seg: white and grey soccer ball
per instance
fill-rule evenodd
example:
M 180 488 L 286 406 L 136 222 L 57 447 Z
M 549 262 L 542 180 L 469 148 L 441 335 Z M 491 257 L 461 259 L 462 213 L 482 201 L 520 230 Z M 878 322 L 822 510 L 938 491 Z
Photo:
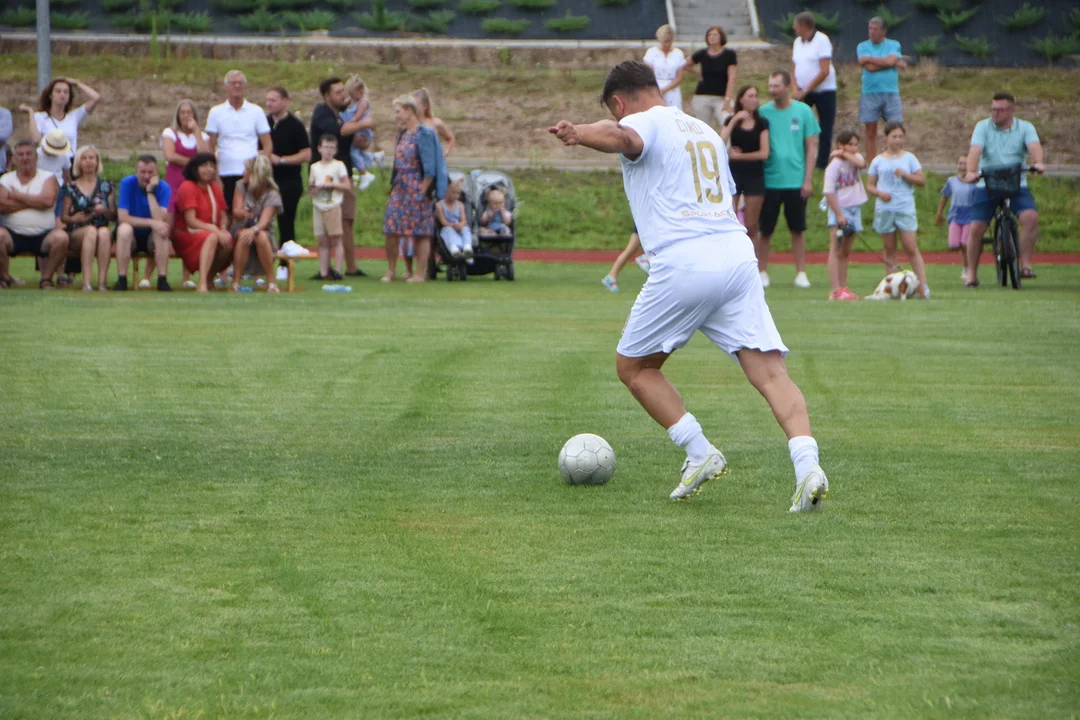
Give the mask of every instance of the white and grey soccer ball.
M 565 482 L 571 485 L 603 485 L 613 476 L 616 466 L 615 453 L 608 442 L 595 434 L 583 433 L 570 438 L 561 449 L 558 460 L 559 470 Z

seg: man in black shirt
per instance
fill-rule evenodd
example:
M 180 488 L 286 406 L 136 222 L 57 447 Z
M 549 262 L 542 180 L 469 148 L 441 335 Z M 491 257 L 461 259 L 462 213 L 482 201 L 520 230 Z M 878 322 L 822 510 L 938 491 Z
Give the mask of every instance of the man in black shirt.
M 302 121 L 288 111 L 290 95 L 285 88 L 278 87 L 268 90 L 266 95 L 267 119 L 271 129 L 273 177 L 279 188 L 283 205 L 278 217 L 279 245 L 295 238 L 295 218 L 297 205 L 304 192 L 302 165 L 310 161 L 311 155 L 307 131 Z
M 310 130 L 310 145 L 313 158 L 318 155 L 318 145 L 322 136 L 329 134 L 338 138 L 336 158 L 344 163 L 351 178 L 352 168 L 350 153 L 355 133 L 361 128 L 363 120 L 357 118 L 344 124 L 339 114 L 348 107 L 348 100 L 342 80 L 337 77 L 331 77 L 320 83 L 319 90 L 324 102 L 317 105 L 312 114 Z M 342 206 L 342 237 L 348 276 L 362 276 L 367 275 L 357 267 L 353 231 L 356 208 L 356 191 L 350 186 L 349 190 L 344 192 Z

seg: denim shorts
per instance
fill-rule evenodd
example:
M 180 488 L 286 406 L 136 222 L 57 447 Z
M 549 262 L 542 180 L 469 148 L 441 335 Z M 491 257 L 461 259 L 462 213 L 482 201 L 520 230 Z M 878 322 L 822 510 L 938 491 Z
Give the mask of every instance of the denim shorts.
M 860 97 L 858 114 L 860 123 L 872 123 L 880 120 L 902 122 L 902 107 L 899 93 L 863 93 Z
M 863 228 L 861 217 L 861 206 L 844 207 L 841 210 L 847 222 L 853 226 L 856 232 L 862 232 Z M 830 206 L 827 211 L 827 227 L 836 227 L 836 216 Z
M 976 187 L 972 197 L 972 221 L 989 223 L 999 203 L 992 200 L 986 191 L 985 187 Z M 1012 211 L 1018 215 L 1023 212 L 1036 209 L 1036 205 L 1029 188 L 1025 186 L 1021 188 L 1019 193 L 1010 198 Z

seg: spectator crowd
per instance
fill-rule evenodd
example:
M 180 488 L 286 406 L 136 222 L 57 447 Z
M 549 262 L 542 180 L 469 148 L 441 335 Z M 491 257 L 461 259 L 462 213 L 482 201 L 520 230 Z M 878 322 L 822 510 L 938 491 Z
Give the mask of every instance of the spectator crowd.
M 289 90 L 278 86 L 265 92 L 265 109 L 250 101 L 245 74 L 233 69 L 224 78 L 225 101 L 209 109 L 204 121 L 195 102 L 182 99 L 160 137 L 166 173 L 153 154 L 138 155 L 135 172 L 115 185 L 102 177 L 102 158 L 94 145 L 80 144 L 79 129 L 102 100 L 100 93 L 75 78 L 55 78 L 42 92 L 35 107 L 19 106 L 28 116 L 29 136 L 12 142 L 12 112 L 0 107 L 0 285 L 21 283 L 9 274 L 10 255 L 36 255 L 41 289 L 70 284 L 81 272 L 83 290 L 104 290 L 114 247 L 118 273 L 113 289 L 148 288 L 155 268 L 157 290 L 170 291 L 166 268 L 173 254 L 182 262 L 184 285 L 205 292 L 216 286 L 238 289 L 241 277 L 254 274 L 273 293 L 285 269 L 273 267 L 279 248 L 296 239 L 296 209 L 303 194 L 311 195 L 320 281 L 365 275 L 356 262 L 354 239 L 357 194 L 369 188 L 379 167 L 391 166 L 391 187 L 383 222 L 387 268 L 383 282 L 396 280 L 399 256 L 405 258 L 405 280 L 422 283 L 437 229 L 448 254 L 471 256 L 473 240 L 462 218 L 460 187 L 450 186 L 445 157 L 457 144 L 453 131 L 433 113 L 431 94 L 422 88 L 393 100 L 394 150 L 390 159 L 375 150 L 376 126 L 366 85 L 358 76 L 324 79 L 308 126 L 290 111 Z M 929 295 L 918 245 L 914 189 L 927 183 L 920 162 L 907 148 L 898 75 L 908 66 L 884 19 L 873 17 L 855 55 L 862 72 L 858 117 L 861 127 L 834 131 L 837 88 L 832 42 L 816 25 L 812 12 L 795 15 L 791 68 L 774 71 L 767 80 L 768 103 L 755 85 L 738 86 L 738 59 L 721 26 L 707 28 L 704 47 L 688 56 L 675 46 L 673 28 L 663 25 L 643 59 L 653 70 L 666 105 L 683 108 L 682 81 L 687 72 L 699 78 L 689 106 L 694 117 L 716 127 L 726 143 L 740 218 L 756 247 L 762 283 L 768 288 L 771 239 L 782 214 L 791 234 L 796 287 L 811 287 L 805 271 L 807 202 L 813 194 L 814 168 L 826 171 L 821 203 L 830 232 L 830 299 L 857 299 L 846 285 L 846 261 L 855 234 L 863 230 L 861 206 L 875 197 L 872 228 L 881 236 L 886 263 L 895 265 L 898 242 Z M 988 194 L 980 172 L 985 168 L 1031 166 L 1042 173 L 1043 152 L 1035 127 L 1014 115 L 1015 99 L 1004 92 L 993 95 L 990 117 L 980 122 L 943 192 L 936 219 L 940 225 L 948 198 L 949 247 L 964 254 L 963 282 L 975 287 L 983 235 L 1001 197 Z M 1035 277 L 1031 262 L 1038 231 L 1038 213 L 1024 177 L 1010 197 L 1021 227 L 1022 277 Z M 495 192 L 481 220 L 480 237 L 506 234 L 512 219 Z M 615 292 L 620 269 L 640 248 L 636 232 L 603 284 Z M 128 277 L 133 257 L 148 256 L 144 278 Z M 878 153 L 878 124 L 884 121 L 883 149 Z

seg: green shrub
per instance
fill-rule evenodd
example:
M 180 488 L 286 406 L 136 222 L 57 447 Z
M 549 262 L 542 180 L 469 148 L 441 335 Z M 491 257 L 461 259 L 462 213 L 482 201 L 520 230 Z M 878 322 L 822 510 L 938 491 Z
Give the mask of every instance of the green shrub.
M 1045 7 L 1032 7 L 1029 3 L 1025 2 L 1011 16 L 998 18 L 997 22 L 1011 31 L 1017 31 L 1029 28 L 1039 23 L 1047 14 Z
M 134 9 L 138 4 L 138 0 L 103 0 L 102 6 L 105 11 L 111 14 L 128 12 Z
M 0 14 L 0 24 L 16 27 L 27 27 L 36 24 L 36 10 L 32 8 L 22 7 L 7 10 Z
M 1067 23 L 1071 25 L 1072 29 L 1076 32 L 1080 32 L 1080 6 L 1072 10 L 1067 14 L 1064 17 Z
M 407 19 L 403 13 L 387 11 L 385 7 L 385 0 L 373 0 L 371 12 L 356 14 L 354 18 L 362 28 L 375 32 L 386 32 L 399 30 L 404 27 Z
M 259 0 L 211 0 L 212 7 L 221 12 L 229 14 L 234 14 L 249 13 L 255 10 L 259 4 Z
M 483 21 L 481 25 L 483 32 L 494 35 L 518 35 L 525 31 L 532 21 L 527 20 L 514 20 L 506 18 L 491 18 Z
M 436 10 L 431 12 L 427 16 L 413 15 L 408 16 L 405 21 L 405 29 L 411 32 L 438 34 L 447 34 L 449 24 L 456 15 L 453 11 L 447 10 Z
M 963 9 L 965 4 L 965 0 L 913 0 L 916 7 L 928 12 L 957 12 Z
M 189 12 L 185 13 L 169 13 L 165 15 L 165 21 L 171 29 L 191 34 L 208 32 L 210 28 L 210 18 L 208 12 Z
M 260 7 L 249 14 L 238 17 L 238 23 L 243 29 L 253 32 L 262 32 L 262 33 L 279 31 L 284 26 L 284 20 L 280 14 L 270 12 L 264 7 Z
M 85 11 L 80 12 L 64 13 L 50 13 L 50 22 L 52 27 L 64 30 L 77 30 L 86 29 L 89 24 L 89 13 Z
M 955 12 L 943 11 L 939 11 L 938 17 L 944 25 L 945 32 L 951 32 L 966 23 L 979 11 L 979 7 L 975 7 L 967 10 L 963 10 Z
M 896 28 L 905 22 L 911 15 L 895 15 L 885 4 L 881 4 L 875 11 L 875 15 L 885 21 L 887 27 L 890 31 Z
M 457 7 L 458 11 L 467 15 L 482 15 L 493 11 L 498 8 L 500 4 L 500 0 L 462 0 Z
M 435 9 L 445 6 L 448 0 L 407 0 L 408 5 L 412 8 L 418 10 L 428 10 Z
M 940 44 L 941 36 L 934 35 L 924 38 L 914 43 L 913 47 L 916 53 L 922 57 L 936 57 L 940 51 Z
M 510 0 L 515 7 L 526 10 L 543 10 L 553 6 L 556 2 L 556 0 Z
M 987 40 L 985 35 L 974 37 L 968 37 L 957 34 L 954 36 L 957 46 L 964 52 L 972 56 L 980 59 L 984 59 L 988 57 L 993 53 L 995 46 Z
M 549 20 L 545 22 L 545 26 L 549 29 L 558 32 L 572 32 L 582 30 L 590 24 L 590 18 L 587 16 L 574 16 L 569 9 L 563 17 Z
M 157 0 L 156 9 L 159 11 L 171 11 L 185 4 L 188 0 Z
M 323 10 L 312 10 L 304 12 L 289 11 L 282 14 L 282 18 L 285 23 L 294 27 L 303 32 L 322 31 L 331 29 L 335 25 L 336 17 L 335 13 Z
M 1080 38 L 1076 35 L 1059 37 L 1052 34 L 1044 38 L 1037 39 L 1029 46 L 1045 58 L 1051 64 L 1065 56 L 1080 53 Z

